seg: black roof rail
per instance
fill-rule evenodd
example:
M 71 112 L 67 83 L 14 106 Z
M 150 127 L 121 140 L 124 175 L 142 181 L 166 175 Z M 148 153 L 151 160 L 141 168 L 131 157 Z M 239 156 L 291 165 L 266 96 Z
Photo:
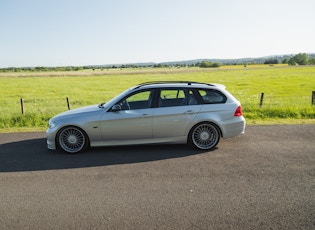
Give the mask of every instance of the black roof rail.
M 202 84 L 210 86 L 214 86 L 214 85 L 207 83 L 196 82 L 190 81 L 149 81 L 151 82 L 147 82 L 141 83 L 134 88 L 135 89 L 140 88 L 142 86 L 154 84 L 161 84 L 176 83 L 186 83 L 187 85 L 198 84 Z

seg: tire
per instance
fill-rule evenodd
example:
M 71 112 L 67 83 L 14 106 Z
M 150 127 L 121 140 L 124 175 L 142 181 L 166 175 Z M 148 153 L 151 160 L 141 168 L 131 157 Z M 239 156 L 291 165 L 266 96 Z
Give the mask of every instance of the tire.
M 218 143 L 220 139 L 220 133 L 219 128 L 215 125 L 211 123 L 205 122 L 196 125 L 192 128 L 189 134 L 188 141 L 189 144 L 194 147 L 201 150 L 213 150 L 216 146 Z
M 67 126 L 69 127 L 65 127 L 58 132 L 56 139 L 57 144 L 60 149 L 68 153 L 73 154 L 78 153 L 86 149 L 89 143 L 88 138 L 85 132 L 79 128 L 77 127 L 71 126 Z

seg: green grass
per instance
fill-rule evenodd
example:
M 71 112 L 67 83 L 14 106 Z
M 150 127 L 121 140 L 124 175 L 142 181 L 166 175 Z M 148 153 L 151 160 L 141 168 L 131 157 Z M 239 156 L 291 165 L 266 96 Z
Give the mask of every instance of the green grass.
M 71 109 L 87 105 L 100 103 L 109 100 L 120 92 L 136 84 L 147 81 L 172 80 L 185 80 L 224 84 L 231 93 L 242 102 L 244 115 L 248 124 L 307 123 L 315 123 L 315 106 L 311 106 L 311 95 L 315 88 L 315 66 L 298 67 L 258 65 L 245 67 L 241 66 L 222 67 L 215 69 L 184 68 L 176 69 L 136 69 L 83 71 L 67 72 L 38 72 L 0 73 L 0 132 L 28 130 L 42 130 L 46 128 L 48 119 L 58 113 L 67 110 L 66 96 L 70 99 Z M 20 98 L 24 98 L 25 115 L 21 115 Z M 259 106 L 260 96 L 264 91 L 264 102 L 262 107 Z

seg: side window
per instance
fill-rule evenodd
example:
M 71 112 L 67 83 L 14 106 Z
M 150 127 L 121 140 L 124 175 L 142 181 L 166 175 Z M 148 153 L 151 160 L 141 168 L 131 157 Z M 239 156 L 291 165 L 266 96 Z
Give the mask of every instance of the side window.
M 160 107 L 165 107 L 180 106 L 184 105 L 185 93 L 183 89 L 163 89 L 160 91 L 159 106 Z
M 198 103 L 198 102 L 194 94 L 190 89 L 189 91 L 186 98 L 187 102 L 187 105 L 197 105 Z
M 225 95 L 222 93 L 216 90 L 212 90 L 200 89 L 198 91 L 203 100 L 204 103 L 207 104 L 214 104 L 225 103 L 227 99 Z
M 192 105 L 196 105 L 198 104 L 197 100 L 194 95 L 192 91 L 187 89 L 162 89 L 160 93 L 159 106 L 160 107 L 164 107 L 181 106 Z
M 172 89 L 169 89 L 165 90 L 161 90 L 160 97 L 163 99 L 183 99 L 185 96 L 184 90 Z
M 128 110 L 143 109 L 150 108 L 152 99 L 151 101 L 152 95 L 151 97 L 152 92 L 150 90 L 148 91 L 142 91 L 134 94 L 130 96 L 119 102 L 120 107 L 121 105 L 122 110 Z

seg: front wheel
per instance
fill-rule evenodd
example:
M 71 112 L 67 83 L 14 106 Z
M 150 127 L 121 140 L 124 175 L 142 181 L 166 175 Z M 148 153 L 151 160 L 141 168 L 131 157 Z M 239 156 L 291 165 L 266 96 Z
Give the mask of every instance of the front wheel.
M 57 135 L 56 141 L 57 141 L 59 147 L 64 151 L 72 154 L 77 153 L 84 150 L 88 145 L 88 139 L 86 135 L 82 130 L 78 128 L 73 126 L 69 126 L 62 129 Z
M 220 139 L 220 133 L 218 128 L 214 124 L 205 122 L 196 125 L 192 128 L 189 134 L 189 138 L 188 141 L 192 146 L 202 150 L 211 150 L 215 148 L 215 147 L 218 143 Z

